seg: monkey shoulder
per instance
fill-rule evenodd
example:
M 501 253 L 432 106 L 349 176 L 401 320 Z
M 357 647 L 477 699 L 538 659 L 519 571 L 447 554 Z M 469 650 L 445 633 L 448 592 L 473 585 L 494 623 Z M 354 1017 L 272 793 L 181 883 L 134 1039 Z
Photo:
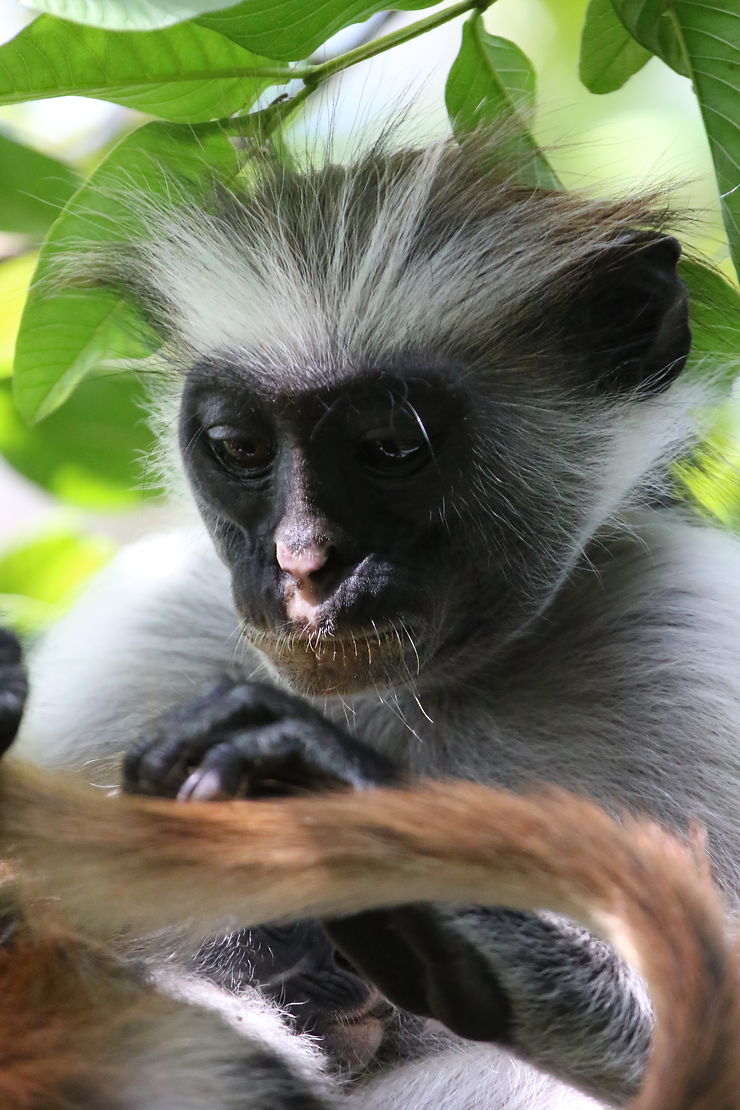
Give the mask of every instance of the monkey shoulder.
M 675 510 L 635 514 L 622 535 L 595 543 L 583 567 L 573 576 L 530 643 L 534 663 L 550 652 L 554 667 L 570 671 L 575 658 L 586 671 L 597 668 L 614 681 L 660 690 L 674 684 L 688 688 L 713 676 L 714 690 L 728 681 L 733 692 L 740 690 L 740 676 L 735 665 L 740 634 L 740 539 L 729 532 Z
M 592 795 L 613 808 L 647 812 L 682 830 L 690 820 L 707 827 L 719 874 L 736 890 L 740 832 L 735 814 L 740 793 L 740 668 L 737 663 L 740 643 L 740 541 L 731 534 L 676 511 L 636 514 L 627 534 L 607 540 L 590 552 L 590 564 L 575 575 L 538 628 L 519 646 L 496 679 L 500 704 L 490 710 L 501 736 L 501 761 L 512 759 L 508 779 L 551 782 Z

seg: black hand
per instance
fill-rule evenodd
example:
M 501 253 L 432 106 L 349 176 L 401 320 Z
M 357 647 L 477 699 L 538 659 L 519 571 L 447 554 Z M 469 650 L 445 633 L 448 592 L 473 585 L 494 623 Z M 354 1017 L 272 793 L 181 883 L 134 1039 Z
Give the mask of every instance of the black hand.
M 22 653 L 20 645 L 16 637 L 6 629 L 0 627 L 0 756 L 10 747 L 18 730 L 28 692 L 28 682 L 22 662 Z
M 416 1014 L 437 1019 L 458 1035 L 469 1039 L 506 1044 L 511 1042 L 511 1004 L 484 954 L 456 924 L 454 913 L 433 905 L 414 904 L 389 911 L 375 911 L 324 923 L 329 936 L 339 949 L 362 974 L 375 983 L 393 1003 Z
M 225 679 L 207 689 L 197 700 L 162 717 L 150 735 L 143 736 L 125 756 L 123 790 L 132 793 L 206 800 L 227 797 L 251 797 L 323 790 L 341 786 L 359 789 L 392 783 L 396 777 L 392 766 L 369 747 L 347 735 L 302 700 L 268 685 Z

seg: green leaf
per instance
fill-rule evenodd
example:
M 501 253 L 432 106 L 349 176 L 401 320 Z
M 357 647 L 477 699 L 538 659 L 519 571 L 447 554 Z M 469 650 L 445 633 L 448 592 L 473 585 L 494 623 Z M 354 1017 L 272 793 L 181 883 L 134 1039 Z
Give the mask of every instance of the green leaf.
M 533 138 L 528 126 L 535 104 L 536 79 L 533 66 L 514 42 L 486 33 L 480 13 L 475 13 L 463 26 L 462 45 L 448 76 L 445 93 L 447 109 L 456 135 L 461 136 L 487 125 L 502 122 L 507 123 L 510 136 L 509 151 L 512 159 L 521 162 L 525 176 L 534 177 L 536 184 L 545 187 L 558 187 L 557 177 Z
M 140 503 L 145 493 L 143 472 L 146 458 L 153 449 L 153 437 L 146 424 L 143 413 L 143 390 L 132 373 L 94 376 L 83 382 L 64 406 L 50 416 L 41 428 L 29 427 L 19 416 L 13 404 L 9 380 L 0 381 L 0 454 L 20 473 L 67 503 L 93 511 L 107 511 L 130 508 Z
M 725 387 L 728 395 L 737 377 L 740 357 L 740 291 L 726 281 L 714 270 L 694 260 L 682 258 L 679 271 L 691 291 L 691 306 L 692 350 L 686 372 L 701 377 L 707 376 Z M 680 462 L 674 471 L 693 499 L 716 516 L 728 527 L 740 527 L 740 419 L 740 408 L 733 398 L 713 412 L 711 426 L 696 457 Z
M 56 615 L 55 608 L 47 603 L 21 595 L 0 593 L 0 624 L 11 629 L 23 640 L 33 640 L 35 635 L 42 632 L 52 623 Z
M 16 141 L 0 132 L 0 230 L 43 236 L 58 215 L 61 208 L 79 185 L 79 177 L 73 169 L 63 162 Z
M 596 94 L 605 94 L 621 88 L 629 78 L 641 69 L 652 56 L 651 52 L 635 41 L 617 16 L 610 0 L 591 0 L 586 12 L 581 41 L 579 67 L 580 80 L 589 91 Z
M 144 31 L 164 28 L 201 14 L 229 7 L 229 3 L 224 0 L 32 0 L 27 6 L 38 12 L 43 12 L 68 20 L 110 30 L 123 31 Z
M 9 624 L 22 634 L 35 632 L 59 615 L 70 605 L 84 583 L 107 563 L 114 553 L 114 546 L 104 538 L 86 535 L 73 528 L 58 526 L 42 535 L 16 543 L 0 555 L 0 622 Z
M 672 14 L 672 0 L 657 0 L 657 4 L 650 0 L 637 0 L 636 4 L 628 0 L 626 5 L 620 0 L 610 0 L 615 14 L 635 40 L 660 57 L 674 70 L 684 76 L 690 76 L 690 69 L 679 28 Z
M 691 259 L 682 259 L 679 267 L 681 276 L 688 286 L 691 296 L 692 351 L 689 366 L 706 373 L 724 370 L 729 385 L 737 375 L 740 361 L 740 291 L 723 279 L 718 272 L 699 262 Z
M 108 561 L 114 550 L 112 543 L 100 537 L 85 536 L 75 529 L 56 527 L 45 534 L 12 545 L 0 555 L 0 593 L 24 595 L 54 605 Z
M 27 255 L 5 260 L 0 265 L 0 379 L 11 376 L 13 353 L 25 301 L 28 294 L 28 289 L 37 261 L 37 255 Z
M 200 17 L 196 22 L 217 31 L 240 46 L 276 60 L 293 61 L 305 59 L 336 32 L 353 23 L 360 22 L 388 8 L 388 0 L 282 0 L 243 0 L 239 4 L 217 13 Z M 392 7 L 399 10 L 418 10 L 436 5 L 437 0 L 394 0 Z
M 91 247 L 120 242 L 142 231 L 131 198 L 137 194 L 171 199 L 174 184 L 186 183 L 190 197 L 209 190 L 214 174 L 227 178 L 237 173 L 237 157 L 225 134 L 152 122 L 124 138 L 76 193 L 53 226 L 40 255 L 36 277 L 23 314 L 17 342 L 14 375 L 14 394 L 17 407 L 26 420 L 38 420 L 48 415 L 68 397 L 79 382 L 105 359 L 139 357 L 151 351 L 137 318 L 112 290 L 72 285 L 51 290 L 60 259 L 75 251 L 82 257 Z
M 676 474 L 694 500 L 720 520 L 727 527 L 740 529 L 740 483 L 737 476 L 740 471 L 740 407 L 734 398 L 712 413 L 712 424 L 695 458 L 678 464 L 676 468 Z
M 257 75 L 266 62 L 205 27 L 190 23 L 144 34 L 133 32 L 109 32 L 41 16 L 0 49 L 0 103 L 11 104 L 27 100 L 73 94 L 109 100 L 176 122 L 196 122 L 223 117 L 249 106 L 275 77 Z
M 643 46 L 657 54 L 671 67 L 690 76 L 699 104 L 708 138 L 723 204 L 723 216 L 736 269 L 740 275 L 740 115 L 740 15 L 735 7 L 725 6 L 722 0 L 612 0 L 616 12 L 626 27 Z

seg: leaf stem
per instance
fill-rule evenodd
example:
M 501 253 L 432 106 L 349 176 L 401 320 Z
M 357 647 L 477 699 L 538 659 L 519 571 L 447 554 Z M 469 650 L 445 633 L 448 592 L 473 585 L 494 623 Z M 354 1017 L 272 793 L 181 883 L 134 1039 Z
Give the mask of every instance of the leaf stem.
M 451 6 L 401 29 L 359 46 L 322 63 L 299 65 L 292 68 L 278 67 L 258 70 L 252 69 L 240 71 L 236 76 L 269 75 L 286 81 L 303 80 L 303 86 L 285 105 L 282 110 L 274 111 L 269 119 L 263 117 L 260 134 L 264 139 L 285 122 L 306 99 L 326 80 L 349 67 L 374 57 L 409 41 L 470 11 L 476 11 L 480 16 L 495 0 L 461 0 Z M 236 116 L 219 120 L 203 125 L 201 129 L 243 130 L 248 116 Z
M 355 48 L 326 62 L 293 71 L 293 76 L 311 79 L 318 83 L 351 66 L 374 57 L 440 26 L 474 9 L 485 10 L 494 0 L 462 0 L 452 6 L 405 27 Z

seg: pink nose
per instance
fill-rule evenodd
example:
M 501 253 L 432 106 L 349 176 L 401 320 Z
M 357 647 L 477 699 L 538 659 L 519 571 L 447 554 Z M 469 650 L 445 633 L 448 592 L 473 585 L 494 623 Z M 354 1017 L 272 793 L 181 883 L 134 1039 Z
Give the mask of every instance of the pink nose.
M 308 544 L 294 550 L 282 541 L 278 540 L 276 544 L 276 556 L 279 566 L 297 582 L 301 582 L 324 567 L 329 557 L 330 549 L 330 543 L 318 544 Z

